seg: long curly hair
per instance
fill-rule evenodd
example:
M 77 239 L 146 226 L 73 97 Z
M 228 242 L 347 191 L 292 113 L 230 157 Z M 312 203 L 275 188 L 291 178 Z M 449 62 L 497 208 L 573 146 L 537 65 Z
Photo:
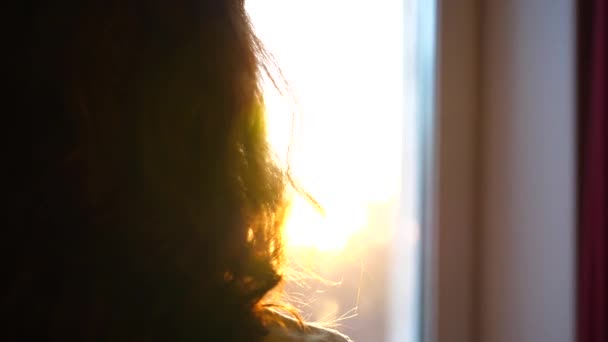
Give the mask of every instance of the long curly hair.
M 5 279 L 0 292 L 1 340 L 29 340 L 161 341 L 257 341 L 266 334 L 261 313 L 263 298 L 281 282 L 282 244 L 281 227 L 285 206 L 286 173 L 276 166 L 267 145 L 260 80 L 263 51 L 250 26 L 242 0 L 98 0 L 60 1 L 17 1 L 3 12 L 8 21 L 5 44 L 5 83 L 10 85 L 3 107 L 9 117 L 6 128 L 4 194 L 8 200 L 0 245 Z

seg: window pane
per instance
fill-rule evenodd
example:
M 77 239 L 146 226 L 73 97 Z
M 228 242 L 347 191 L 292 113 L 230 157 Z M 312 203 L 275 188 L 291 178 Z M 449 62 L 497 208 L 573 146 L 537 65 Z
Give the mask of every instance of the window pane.
M 257 33 L 274 58 L 287 85 L 283 86 L 276 68 L 274 74 L 279 91 L 268 78 L 264 84 L 270 142 L 282 162 L 289 165 L 294 181 L 322 207 L 322 213 L 304 196 L 294 192 L 293 205 L 286 221 L 286 243 L 292 271 L 288 277 L 286 292 L 307 320 L 334 323 L 355 341 L 418 341 L 420 321 L 419 230 L 420 225 L 419 204 L 419 101 L 416 28 L 417 0 L 247 0 L 246 5 Z

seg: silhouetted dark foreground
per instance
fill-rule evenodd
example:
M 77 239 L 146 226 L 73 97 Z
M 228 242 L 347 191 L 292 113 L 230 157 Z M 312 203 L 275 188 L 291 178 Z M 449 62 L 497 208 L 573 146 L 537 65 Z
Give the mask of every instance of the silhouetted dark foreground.
M 266 334 L 261 314 L 263 297 L 281 281 L 282 242 L 279 225 L 283 217 L 285 176 L 271 161 L 265 139 L 265 125 L 258 79 L 264 54 L 248 23 L 241 0 L 75 1 L 16 1 L 3 7 L 3 48 L 4 113 L 3 193 L 5 198 L 1 243 L 3 272 L 0 340 L 204 341 L 256 341 Z

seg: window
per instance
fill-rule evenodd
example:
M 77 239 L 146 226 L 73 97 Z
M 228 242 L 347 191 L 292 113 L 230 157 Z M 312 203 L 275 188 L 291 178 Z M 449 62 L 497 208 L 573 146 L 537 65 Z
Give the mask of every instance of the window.
M 319 204 L 322 210 L 318 210 L 305 195 L 294 192 L 293 204 L 286 222 L 286 242 L 292 273 L 288 273 L 286 291 L 289 301 L 300 309 L 306 320 L 333 323 L 356 341 L 419 341 L 421 321 L 421 208 L 423 157 L 422 126 L 429 121 L 422 117 L 431 113 L 428 91 L 432 75 L 423 72 L 420 61 L 423 52 L 431 52 L 427 59 L 432 61 L 432 50 L 420 49 L 421 26 L 418 19 L 421 9 L 432 2 L 423 0 L 290 0 L 247 0 L 246 5 L 257 34 L 276 62 L 275 83 L 266 78 L 264 84 L 270 142 L 280 160 L 288 165 L 297 184 Z M 424 46 L 433 47 L 431 38 Z

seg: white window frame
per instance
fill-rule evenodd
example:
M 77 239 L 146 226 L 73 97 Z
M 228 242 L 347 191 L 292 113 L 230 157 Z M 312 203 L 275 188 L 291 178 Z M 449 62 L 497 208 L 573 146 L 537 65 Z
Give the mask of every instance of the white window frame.
M 437 0 L 438 10 L 434 121 L 428 138 L 431 142 L 429 176 L 424 184 L 426 212 L 423 267 L 425 280 L 423 342 L 569 342 L 574 341 L 576 176 L 575 89 L 575 0 Z

